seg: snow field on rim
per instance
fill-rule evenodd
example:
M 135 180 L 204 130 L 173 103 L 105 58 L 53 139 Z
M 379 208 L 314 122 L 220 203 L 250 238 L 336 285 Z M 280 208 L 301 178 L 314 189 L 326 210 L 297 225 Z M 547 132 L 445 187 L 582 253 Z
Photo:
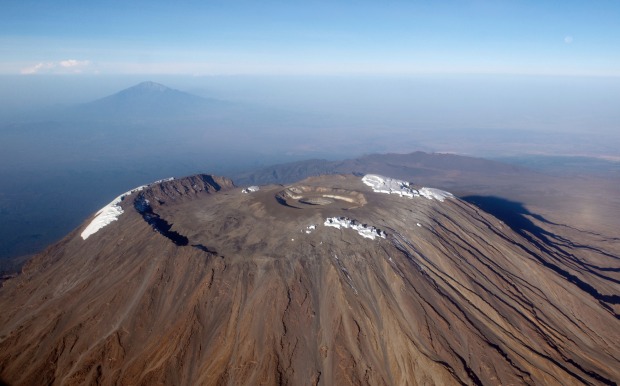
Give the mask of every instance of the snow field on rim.
M 145 188 L 154 185 L 164 182 L 173 180 L 174 178 L 169 178 L 156 181 L 150 184 L 140 186 L 124 193 L 117 197 L 111 202 L 98 211 L 95 215 L 95 217 L 83 231 L 81 234 L 82 239 L 85 240 L 90 236 L 114 221 L 117 221 L 119 216 L 125 212 L 120 205 L 124 198 L 136 192 L 141 191 Z

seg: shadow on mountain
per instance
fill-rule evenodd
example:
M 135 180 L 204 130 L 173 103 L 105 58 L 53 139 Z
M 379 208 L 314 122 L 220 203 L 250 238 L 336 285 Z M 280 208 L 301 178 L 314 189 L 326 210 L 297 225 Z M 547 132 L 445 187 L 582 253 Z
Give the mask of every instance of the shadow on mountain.
M 514 231 L 527 238 L 531 235 L 542 241 L 545 245 L 557 248 L 559 247 L 558 243 L 562 243 L 563 246 L 582 249 L 587 249 L 615 259 L 620 259 L 620 257 L 611 254 L 600 249 L 571 240 L 549 231 L 535 224 L 530 218 L 534 219 L 544 224 L 566 227 L 575 230 L 579 230 L 569 226 L 550 221 L 541 215 L 530 212 L 522 203 L 508 200 L 504 198 L 493 196 L 476 196 L 475 195 L 462 197 L 461 199 L 477 206 L 501 220 Z M 605 271 L 617 271 L 619 269 L 599 267 L 595 268 Z
M 620 304 L 620 296 L 603 294 L 590 284 L 573 275 L 566 267 L 567 260 L 587 271 L 605 280 L 619 284 L 620 281 L 605 274 L 610 271 L 616 272 L 620 269 L 608 267 L 601 267 L 590 264 L 576 257 L 571 250 L 584 249 L 615 259 L 620 258 L 598 248 L 579 243 L 548 231 L 533 222 L 531 218 L 535 219 L 544 224 L 559 225 L 548 220 L 542 216 L 531 212 L 521 203 L 494 196 L 472 196 L 461 197 L 461 199 L 478 207 L 502 221 L 514 231 L 549 255 L 555 257 L 554 261 L 546 260 L 539 254 L 528 251 L 527 252 L 541 263 L 595 298 L 610 310 L 609 304 Z M 614 313 L 619 320 L 620 315 Z
M 524 236 L 526 232 L 542 240 L 547 241 L 547 237 L 554 237 L 556 236 L 533 223 L 527 216 L 534 218 L 544 223 L 551 224 L 555 224 L 545 219 L 543 216 L 531 212 L 526 208 L 523 203 L 508 200 L 504 198 L 493 196 L 481 196 L 474 195 L 470 196 L 460 197 L 465 201 L 475 205 L 486 212 L 491 214 L 502 221 L 514 231 Z
M 217 251 L 214 250 L 202 244 L 192 244 L 192 248 L 193 247 L 207 253 L 212 254 L 217 254 Z
M 172 241 L 175 245 L 182 246 L 188 245 L 189 241 L 187 237 L 177 232 L 171 230 L 173 224 L 168 223 L 165 219 L 161 218 L 159 214 L 155 213 L 149 203 L 141 193 L 134 202 L 135 209 L 141 214 L 143 218 L 153 229 Z

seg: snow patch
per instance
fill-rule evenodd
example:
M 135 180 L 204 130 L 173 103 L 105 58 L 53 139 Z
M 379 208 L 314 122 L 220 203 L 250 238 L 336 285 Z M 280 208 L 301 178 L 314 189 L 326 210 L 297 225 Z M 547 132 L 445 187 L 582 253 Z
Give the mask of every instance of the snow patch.
M 450 193 L 442 190 L 433 188 L 424 187 L 419 190 L 420 195 L 421 195 L 429 199 L 435 199 L 441 202 L 442 202 L 447 198 L 454 198 L 453 194 Z
M 114 221 L 117 221 L 119 216 L 124 212 L 120 204 L 124 199 L 126 197 L 136 192 L 141 191 L 147 187 L 164 182 L 173 180 L 174 178 L 169 178 L 156 181 L 150 184 L 140 186 L 124 193 L 117 197 L 111 202 L 96 213 L 94 218 L 84 230 L 81 234 L 81 237 L 85 240 L 90 236 Z
M 390 194 L 397 194 L 401 196 L 410 197 L 410 198 L 419 196 L 418 191 L 412 188 L 409 182 L 404 181 L 378 175 L 368 174 L 361 179 L 363 183 L 371 187 L 374 192 Z
M 250 186 L 242 190 L 242 193 L 250 193 L 254 192 L 259 191 L 260 188 L 257 186 Z
M 374 192 L 390 194 L 397 194 L 403 197 L 408 197 L 410 198 L 423 196 L 429 199 L 435 199 L 442 202 L 447 198 L 453 198 L 454 196 L 450 193 L 439 189 L 424 187 L 418 190 L 414 189 L 409 182 L 373 174 L 367 174 L 362 179 L 363 183 L 371 187 Z
M 151 186 L 165 182 L 171 181 L 174 180 L 174 177 L 168 177 L 170 178 L 161 179 L 147 185 L 145 186 Z
M 329 227 L 333 227 L 338 229 L 345 228 L 350 228 L 356 231 L 360 236 L 374 240 L 377 236 L 378 237 L 386 239 L 386 233 L 372 226 L 365 224 L 360 224 L 355 220 L 350 219 L 345 217 L 330 217 L 325 220 L 324 225 Z
M 316 225 L 312 224 L 314 225 L 310 225 L 305 228 L 305 233 L 309 234 L 313 232 L 312 231 L 316 229 Z

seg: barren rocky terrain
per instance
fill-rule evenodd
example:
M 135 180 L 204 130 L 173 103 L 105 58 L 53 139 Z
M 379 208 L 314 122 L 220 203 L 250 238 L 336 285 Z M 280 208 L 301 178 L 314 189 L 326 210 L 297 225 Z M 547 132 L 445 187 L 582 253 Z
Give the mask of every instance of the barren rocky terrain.
M 119 216 L 85 238 L 84 231 L 93 218 L 28 263 L 21 275 L 4 283 L 0 293 L 0 380 L 12 385 L 48 384 L 327 385 L 407 385 L 616 384 L 620 378 L 620 249 L 617 239 L 601 233 L 587 232 L 523 212 L 510 224 L 495 217 L 467 201 L 413 184 L 388 194 L 367 184 L 360 176 L 338 175 L 315 177 L 287 185 L 268 185 L 244 191 L 225 178 L 200 175 L 151 185 L 122 197 Z

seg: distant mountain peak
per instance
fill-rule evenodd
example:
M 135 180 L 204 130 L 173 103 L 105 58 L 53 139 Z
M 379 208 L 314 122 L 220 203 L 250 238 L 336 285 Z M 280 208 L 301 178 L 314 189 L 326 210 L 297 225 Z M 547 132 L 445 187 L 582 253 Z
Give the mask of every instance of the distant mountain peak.
M 124 89 L 113 94 L 81 106 L 81 112 L 89 115 L 89 119 L 96 117 L 101 117 L 105 119 L 112 117 L 117 120 L 138 119 L 142 120 L 157 119 L 176 119 L 189 117 L 204 116 L 205 112 L 211 111 L 218 102 L 217 100 L 204 98 L 151 81 L 145 81 Z
M 166 86 L 162 84 L 151 81 L 145 81 L 121 91 L 122 92 L 142 92 L 157 93 L 169 91 L 177 91 Z

